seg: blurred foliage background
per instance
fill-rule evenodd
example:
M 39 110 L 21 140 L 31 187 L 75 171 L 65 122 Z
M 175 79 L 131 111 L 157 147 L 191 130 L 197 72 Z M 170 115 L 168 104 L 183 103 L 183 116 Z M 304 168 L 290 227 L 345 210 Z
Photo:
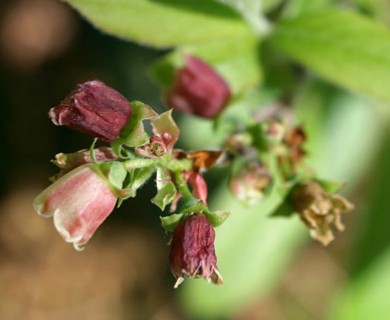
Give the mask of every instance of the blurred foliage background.
M 344 190 L 356 205 L 356 210 L 345 217 L 346 230 L 327 249 L 310 240 L 307 231 L 297 218 L 269 218 L 273 199 L 254 207 L 245 207 L 234 200 L 220 182 L 226 174 L 222 169 L 205 175 L 212 187 L 212 207 L 232 210 L 232 216 L 217 231 L 216 249 L 225 283 L 224 287 L 213 287 L 202 281 L 186 281 L 180 289 L 174 291 L 168 263 L 168 237 L 159 225 L 159 211 L 148 201 L 153 195 L 152 188 L 145 187 L 136 199 L 129 200 L 104 223 L 82 254 L 62 241 L 48 220 L 37 217 L 31 205 L 33 199 L 49 182 L 46 178 L 56 173 L 49 161 L 56 153 L 77 151 L 91 144 L 90 139 L 65 128 L 54 127 L 46 116 L 50 107 L 54 106 L 79 83 L 91 79 L 100 79 L 121 92 L 131 100 L 140 100 L 163 111 L 159 88 L 149 75 L 151 65 L 169 51 L 139 45 L 110 36 L 94 28 L 65 3 L 52 0 L 15 0 L 0 3 L 0 91 L 1 95 L 0 118 L 1 157 L 0 188 L 0 319 L 11 319 L 289 319 L 387 319 L 390 307 L 386 300 L 390 289 L 390 235 L 388 231 L 390 200 L 387 184 L 390 177 L 389 107 L 369 94 L 388 102 L 390 82 L 371 71 L 379 64 L 383 74 L 390 74 L 388 54 L 367 37 L 364 46 L 376 54 L 372 65 L 353 55 L 343 56 L 362 64 L 356 73 L 365 80 L 351 81 L 344 76 L 351 70 L 337 64 L 323 67 L 315 57 L 296 54 L 295 42 L 285 41 L 287 32 L 281 28 L 276 42 L 299 61 L 308 61 L 314 72 L 306 71 L 274 48 L 275 43 L 265 42 L 255 56 L 246 57 L 244 61 L 262 60 L 267 91 L 271 96 L 282 87 L 290 96 L 289 103 L 296 111 L 299 122 L 306 126 L 309 137 L 307 145 L 310 163 L 324 178 L 348 181 Z M 294 17 L 303 12 L 315 12 L 325 5 L 350 9 L 381 24 L 385 34 L 390 23 L 389 4 L 383 0 L 327 1 L 265 1 L 269 16 L 278 15 L 283 6 L 287 16 Z M 182 131 L 180 145 L 190 149 L 216 147 L 224 132 L 214 134 L 211 122 L 187 116 L 176 116 Z M 266 105 L 270 100 L 264 91 L 250 96 L 250 103 L 256 107 Z M 190 48 L 187 49 L 208 56 L 212 48 Z M 327 55 L 337 52 L 337 48 L 316 46 Z M 234 76 L 234 88 L 238 93 L 243 82 Z M 232 113 L 243 113 L 241 103 L 232 107 Z M 368 83 L 367 87 L 360 91 L 360 83 Z M 220 71 L 229 70 L 225 65 L 219 65 Z M 329 28 L 335 22 L 328 20 Z M 342 89 L 337 84 L 354 91 Z

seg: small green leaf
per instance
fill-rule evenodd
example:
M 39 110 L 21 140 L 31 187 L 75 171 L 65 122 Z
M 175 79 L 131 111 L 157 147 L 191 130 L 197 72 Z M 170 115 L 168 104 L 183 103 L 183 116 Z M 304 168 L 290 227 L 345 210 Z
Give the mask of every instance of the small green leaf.
M 164 229 L 170 232 L 173 232 L 176 227 L 180 222 L 184 214 L 180 213 L 175 213 L 177 214 L 172 214 L 168 216 L 162 217 L 160 217 L 161 224 Z
M 103 172 L 108 172 L 107 177 L 109 181 L 112 186 L 119 190 L 122 189 L 124 180 L 125 180 L 127 173 L 127 172 L 124 167 L 122 162 L 114 161 L 110 162 L 107 162 L 103 163 L 100 167 Z
M 388 87 L 390 80 L 390 56 L 386 53 L 390 52 L 390 30 L 383 25 L 353 12 L 338 10 L 327 10 L 302 16 L 292 20 L 283 22 L 277 25 L 272 36 L 273 43 L 299 62 L 315 71 L 320 75 L 336 84 L 340 85 L 346 88 L 364 93 L 388 102 L 390 98 L 390 91 Z
M 151 176 L 154 172 L 155 170 L 156 169 L 152 166 L 148 167 L 136 169 L 135 169 L 132 174 L 131 184 L 128 186 L 130 187 L 134 190 L 136 190 L 142 186 Z
M 158 168 L 157 171 L 156 186 L 158 191 L 155 197 L 150 201 L 158 206 L 162 210 L 164 210 L 166 206 L 172 202 L 175 198 L 177 194 L 177 190 L 174 183 L 171 180 L 170 172 L 164 168 Z
M 99 28 L 114 35 L 141 43 L 159 47 L 169 47 L 179 45 L 203 42 L 211 42 L 244 34 L 250 32 L 249 28 L 232 9 L 211 0 L 188 0 L 184 1 L 178 0 L 117 0 L 113 1 L 91 0 L 66 0 L 84 16 Z
M 319 183 L 326 192 L 331 193 L 335 193 L 339 191 L 344 185 L 346 183 L 342 182 L 334 181 L 322 179 L 313 179 L 318 183 Z
M 156 195 L 151 201 L 153 203 L 158 206 L 161 210 L 164 210 L 166 206 L 172 202 L 176 196 L 177 192 L 176 188 L 173 182 L 169 181 L 168 183 L 164 185 L 161 189 L 159 189 Z
M 131 102 L 132 112 L 130 121 L 122 131 L 120 137 L 113 143 L 118 144 L 123 144 L 130 147 L 137 147 L 141 146 L 145 144 L 149 141 L 149 137 L 144 128 L 143 124 L 143 120 L 151 119 L 157 116 L 157 113 L 149 106 L 141 102 L 137 101 Z
M 291 217 L 296 212 L 289 201 L 288 202 L 288 198 L 285 198 L 283 202 L 272 212 L 271 217 Z
M 172 117 L 172 109 L 157 116 L 151 120 L 152 127 L 153 129 L 153 133 L 162 137 L 167 146 L 170 151 L 172 150 L 179 137 L 180 131 L 176 123 Z
M 200 201 L 198 199 L 192 198 L 190 201 L 190 203 L 183 203 L 179 210 L 182 213 L 201 213 L 208 212 L 208 210 L 206 206 Z
M 210 212 L 206 212 L 204 213 L 207 218 L 214 227 L 218 227 L 219 226 L 229 217 L 230 213 L 229 211 L 214 211 Z

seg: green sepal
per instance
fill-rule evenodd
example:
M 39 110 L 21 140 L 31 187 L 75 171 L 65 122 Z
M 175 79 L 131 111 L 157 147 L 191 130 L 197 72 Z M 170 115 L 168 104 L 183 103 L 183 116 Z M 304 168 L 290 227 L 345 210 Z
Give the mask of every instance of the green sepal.
M 200 201 L 198 199 L 192 198 L 193 199 L 189 199 L 187 202 L 183 202 L 179 210 L 178 211 L 182 213 L 203 213 L 208 212 L 208 209 L 206 205 L 205 205 Z
M 120 198 L 123 200 L 131 197 L 135 197 L 136 195 L 137 190 L 145 184 L 145 183 L 151 176 L 154 173 L 155 169 L 154 167 L 144 167 L 146 168 L 134 169 L 133 171 L 129 172 L 123 184 L 123 189 L 119 191 Z M 121 204 L 120 202 L 119 205 Z
M 97 163 L 96 157 L 95 154 L 95 148 L 94 150 L 97 140 L 99 139 L 95 138 L 92 143 L 89 149 L 89 151 L 90 157 L 93 163 Z
M 324 179 L 316 178 L 317 179 L 312 179 L 316 182 L 321 185 L 321 186 L 326 192 L 331 193 L 335 193 L 339 191 L 345 184 L 344 182 L 333 181 Z
M 122 162 L 114 161 L 107 161 L 109 162 L 104 162 L 99 165 L 101 172 L 105 175 L 109 182 L 111 186 L 117 190 L 118 190 L 122 189 L 124 180 L 125 180 L 127 173 L 127 172 L 124 167 Z
M 282 203 L 274 210 L 270 216 L 273 217 L 289 217 L 295 214 L 296 212 L 292 206 L 291 202 L 289 201 L 289 197 L 286 197 Z
M 291 199 L 291 195 L 293 188 L 301 182 L 301 180 L 297 179 L 296 180 L 287 182 L 280 186 L 277 190 L 279 194 L 279 196 L 283 199 L 282 201 L 275 209 L 270 215 L 272 217 L 289 217 L 296 213 L 292 205 Z
M 219 226 L 229 217 L 230 213 L 229 211 L 208 211 L 203 213 L 205 214 L 205 215 L 209 221 L 213 226 L 213 227 L 217 227 Z
M 150 201 L 158 206 L 163 211 L 167 205 L 173 201 L 177 194 L 177 190 L 174 183 L 171 180 L 171 176 L 169 170 L 159 167 L 157 169 L 156 186 L 158 191 L 155 197 Z
M 164 229 L 169 232 L 173 232 L 176 227 L 180 222 L 182 219 L 184 215 L 183 213 L 177 213 L 167 216 L 160 216 L 160 218 L 161 224 Z
M 175 199 L 177 192 L 176 188 L 173 182 L 171 181 L 170 181 L 164 185 L 161 189 L 159 189 L 156 195 L 152 200 L 151 198 L 151 202 L 156 205 L 162 210 Z
M 149 106 L 141 102 L 137 101 L 131 101 L 132 114 L 130 120 L 121 133 L 119 138 L 113 144 L 123 144 L 129 147 L 138 147 L 144 145 L 149 142 L 149 137 L 144 128 L 143 120 L 149 120 L 157 116 L 157 113 Z
M 153 129 L 153 133 L 160 136 L 164 139 L 166 133 L 170 135 L 167 146 L 170 152 L 177 141 L 180 133 L 180 131 L 176 123 L 172 117 L 172 109 L 157 116 L 151 120 L 151 124 Z

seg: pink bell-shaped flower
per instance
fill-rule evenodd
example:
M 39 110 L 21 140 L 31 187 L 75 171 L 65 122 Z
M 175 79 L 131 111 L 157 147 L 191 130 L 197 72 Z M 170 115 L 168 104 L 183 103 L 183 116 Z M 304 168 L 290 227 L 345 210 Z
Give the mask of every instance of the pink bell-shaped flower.
M 95 164 L 85 164 L 71 171 L 60 178 L 47 188 L 39 195 L 35 198 L 33 206 L 37 213 L 45 217 L 49 217 L 53 216 L 55 227 L 67 243 L 68 242 L 73 243 L 76 250 L 82 250 L 84 245 L 88 242 L 96 230 L 114 209 L 117 199 L 105 178 L 100 175 L 96 170 L 97 168 Z

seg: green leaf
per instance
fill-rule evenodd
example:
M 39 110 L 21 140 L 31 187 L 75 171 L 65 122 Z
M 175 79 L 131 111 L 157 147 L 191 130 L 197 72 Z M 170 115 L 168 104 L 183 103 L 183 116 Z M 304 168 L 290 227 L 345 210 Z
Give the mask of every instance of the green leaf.
M 102 172 L 108 172 L 107 177 L 111 185 L 115 188 L 119 190 L 122 189 L 124 180 L 125 180 L 127 173 L 127 172 L 124 167 L 122 162 L 114 161 L 110 162 L 105 162 L 100 165 Z
M 281 49 L 295 59 L 327 79 L 346 88 L 368 94 L 385 101 L 390 101 L 390 91 L 388 87 L 390 80 L 390 32 L 385 26 L 352 12 L 337 10 L 329 10 L 321 12 L 314 13 L 283 22 L 277 25 L 272 36 L 273 42 Z
M 157 116 L 151 120 L 152 127 L 153 129 L 153 133 L 162 137 L 164 141 L 167 145 L 168 151 L 171 152 L 173 148 L 179 137 L 180 131 L 176 123 L 172 117 L 172 109 Z
M 136 169 L 132 172 L 132 177 L 131 182 L 129 185 L 130 188 L 136 191 L 139 188 L 150 178 L 153 173 L 154 173 L 155 169 L 153 166 L 149 166 L 151 167 L 148 167 Z
M 153 203 L 158 206 L 161 210 L 164 210 L 167 205 L 171 203 L 174 199 L 177 193 L 176 187 L 175 187 L 174 183 L 170 181 L 160 189 L 158 191 L 156 195 L 151 201 Z
M 157 113 L 149 106 L 141 102 L 137 101 L 131 102 L 132 112 L 130 121 L 122 131 L 119 138 L 112 143 L 115 145 L 125 144 L 126 146 L 133 147 L 138 147 L 143 145 L 149 142 L 149 137 L 144 128 L 143 124 L 143 120 L 151 119 L 157 116 Z
M 248 33 L 249 28 L 234 11 L 212 0 L 188 0 L 184 1 L 178 0 L 118 0 L 114 1 L 96 0 L 66 0 L 96 26 L 111 34 L 141 43 L 159 47 L 168 47 L 209 41 L 209 42 L 241 35 Z
M 318 183 L 319 183 L 326 192 L 331 193 L 335 193 L 339 191 L 344 185 L 346 183 L 342 182 L 328 180 L 322 179 L 317 178 L 319 179 L 313 179 Z
M 294 214 L 296 213 L 296 212 L 289 201 L 287 200 L 289 199 L 285 199 L 272 213 L 271 216 L 274 217 L 290 217 Z
M 219 226 L 229 217 L 230 213 L 229 211 L 209 211 L 204 213 L 207 218 L 214 227 L 218 227 Z
M 183 213 L 179 213 L 177 214 L 172 214 L 168 216 L 162 217 L 160 217 L 161 224 L 164 229 L 170 232 L 173 232 L 176 227 L 180 222 L 184 214 Z
M 172 202 L 176 196 L 177 192 L 175 185 L 171 180 L 170 174 L 168 170 L 164 168 L 158 168 L 157 171 L 156 186 L 158 191 L 155 197 L 150 201 L 158 206 L 162 210 L 164 210 L 166 206 Z
M 156 63 L 151 70 L 153 76 L 165 87 L 170 87 L 173 82 L 174 70 L 183 66 L 184 63 L 183 58 L 184 53 L 193 55 L 199 57 L 215 68 L 218 73 L 227 81 L 234 95 L 244 91 L 249 87 L 253 87 L 260 83 L 262 75 L 259 57 L 259 39 L 252 34 L 248 34 L 240 37 L 224 39 L 207 43 L 183 46 L 175 51 L 169 54 Z
M 351 256 L 348 271 L 348 278 L 341 294 L 335 297 L 335 304 L 330 319 L 340 320 L 387 319 L 390 312 L 390 306 L 388 299 L 390 292 L 390 240 L 389 233 L 390 217 L 389 213 L 390 209 L 389 185 L 390 173 L 388 166 L 390 159 L 390 144 L 387 138 L 390 133 L 390 128 L 387 129 L 379 157 L 373 167 L 377 170 L 371 170 L 368 191 L 369 195 L 360 210 L 359 216 L 355 218 L 359 223 L 357 231 L 354 235 L 352 250 L 348 251 Z

